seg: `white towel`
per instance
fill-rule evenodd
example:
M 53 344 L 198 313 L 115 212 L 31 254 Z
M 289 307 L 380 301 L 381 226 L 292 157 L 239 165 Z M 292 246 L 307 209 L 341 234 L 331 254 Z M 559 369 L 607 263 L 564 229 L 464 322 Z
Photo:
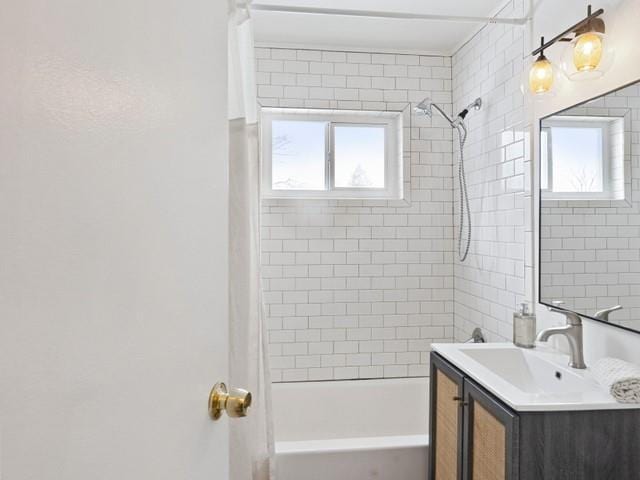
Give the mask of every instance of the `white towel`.
M 619 403 L 640 403 L 640 366 L 619 359 L 611 358 L 603 358 L 596 362 L 592 370 L 597 381 L 606 388 Z

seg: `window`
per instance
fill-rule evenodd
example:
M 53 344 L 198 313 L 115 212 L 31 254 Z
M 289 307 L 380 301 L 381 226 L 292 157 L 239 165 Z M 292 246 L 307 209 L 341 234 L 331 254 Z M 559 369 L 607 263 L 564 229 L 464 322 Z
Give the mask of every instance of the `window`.
M 299 109 L 271 109 L 262 110 L 261 138 L 262 148 L 262 191 L 264 197 L 279 198 L 402 198 L 402 187 L 401 112 L 344 111 Z
M 617 174 L 623 169 L 624 155 L 618 155 L 613 147 L 617 142 L 611 138 L 615 129 L 611 127 L 617 118 L 598 117 L 557 116 L 543 121 L 540 138 L 541 160 L 541 188 L 544 198 L 560 200 L 578 199 L 591 200 L 618 198 L 621 191 L 624 197 L 624 179 Z

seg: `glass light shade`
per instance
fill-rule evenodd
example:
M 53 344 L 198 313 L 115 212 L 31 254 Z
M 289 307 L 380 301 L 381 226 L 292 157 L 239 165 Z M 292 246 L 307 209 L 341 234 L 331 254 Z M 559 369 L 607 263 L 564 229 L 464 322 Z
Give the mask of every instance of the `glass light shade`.
M 582 72 L 596 70 L 599 65 L 602 58 L 603 50 L 603 46 L 601 37 L 597 33 L 589 32 L 579 36 L 576 40 L 573 53 L 573 59 L 574 65 L 578 71 Z
M 571 80 L 579 81 L 593 79 L 601 77 L 609 68 L 613 62 L 614 53 L 609 46 L 605 35 L 602 33 L 591 31 L 579 35 L 568 44 L 565 48 L 560 66 L 565 75 Z
M 540 56 L 532 65 L 529 72 L 529 90 L 532 94 L 537 95 L 545 94 L 551 91 L 554 83 L 554 68 L 551 62 L 543 56 Z

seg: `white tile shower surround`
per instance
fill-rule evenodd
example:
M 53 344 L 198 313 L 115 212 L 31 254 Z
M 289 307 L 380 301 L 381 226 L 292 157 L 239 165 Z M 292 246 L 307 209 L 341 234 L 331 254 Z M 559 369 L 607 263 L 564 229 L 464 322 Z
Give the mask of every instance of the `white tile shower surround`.
M 472 244 L 468 258 L 464 264 L 455 259 L 454 303 L 455 319 L 455 337 L 457 341 L 465 340 L 474 327 L 481 326 L 489 341 L 504 341 L 512 337 L 512 314 L 518 302 L 530 297 L 533 268 L 531 256 L 525 257 L 525 252 L 531 249 L 531 207 L 529 135 L 530 126 L 520 88 L 525 41 L 525 28 L 501 25 L 488 25 L 452 57 L 454 111 L 458 111 L 478 96 L 483 98 L 483 109 L 468 115 L 469 136 L 465 148 L 465 161 L 472 216 Z M 507 17 L 521 17 L 526 13 L 523 0 L 515 0 L 507 5 L 499 15 Z M 456 179 L 454 198 L 458 209 L 458 188 Z M 459 149 L 456 138 L 454 142 L 456 163 Z
M 404 139 L 405 197 L 403 201 L 271 200 L 263 201 L 262 220 L 263 281 L 268 321 L 272 376 L 275 381 L 294 381 L 416 376 L 428 376 L 428 355 L 431 343 L 453 340 L 453 209 L 452 130 L 439 117 L 432 120 L 412 114 L 409 108 L 428 95 L 451 112 L 451 58 L 443 57 L 308 50 L 257 48 L 258 92 L 262 106 L 359 109 L 405 111 Z
M 421 256 L 441 259 L 439 275 L 426 277 L 431 281 L 442 280 L 452 291 L 455 323 L 444 325 L 445 332 L 455 324 L 455 340 L 464 340 L 475 326 L 482 326 L 490 340 L 508 340 L 511 335 L 511 314 L 515 303 L 524 299 L 531 301 L 536 289 L 533 221 L 534 211 L 531 185 L 535 182 L 531 160 L 533 123 L 540 109 L 547 114 L 601 93 L 586 85 L 568 93 L 569 99 L 549 99 L 533 110 L 523 104 L 518 89 L 530 40 L 521 38 L 529 33 L 516 27 L 488 25 L 452 57 L 454 84 L 444 78 L 426 78 L 418 83 L 425 91 L 441 81 L 433 96 L 448 108 L 453 95 L 456 111 L 480 94 L 486 107 L 470 116 L 471 132 L 467 154 L 475 228 L 470 261 L 463 266 L 453 260 L 453 242 L 442 252 L 425 248 Z M 289 62 L 308 61 L 309 75 L 320 75 L 321 87 L 308 87 L 309 98 L 289 98 L 278 87 L 276 97 L 265 97 L 266 103 L 317 106 L 327 105 L 342 108 L 380 108 L 395 95 L 394 90 L 411 77 L 423 63 L 440 61 L 438 57 L 399 56 L 298 50 L 294 59 L 290 50 L 279 50 L 274 55 L 287 56 Z M 636 350 L 633 346 L 634 336 L 586 321 L 585 341 L 588 345 L 587 354 L 617 355 L 637 362 Z M 358 77 L 370 76 L 371 89 L 383 92 L 358 92 L 358 99 L 347 100 L 337 97 L 351 94 L 338 87 L 322 86 L 323 74 L 329 84 L 335 75 L 348 77 L 346 70 L 356 71 L 350 62 L 358 63 Z M 267 61 L 259 75 L 262 86 L 270 87 L 273 80 L 292 81 L 293 77 L 284 75 L 285 59 L 270 57 L 276 50 L 259 49 L 257 54 Z M 429 165 L 416 164 L 416 155 L 419 160 L 438 153 L 425 151 L 411 154 L 412 169 L 411 184 L 427 187 L 435 179 L 428 175 Z M 637 25 L 625 19 L 635 18 L 636 3 L 625 1 L 620 10 L 612 13 L 627 35 L 632 35 Z M 609 91 L 638 77 L 621 66 L 605 81 Z M 561 317 L 536 308 L 541 328 L 563 323 Z M 515 0 L 507 5 L 499 15 L 518 16 L 526 12 L 523 0 Z M 393 352 L 381 352 L 375 358 L 386 358 L 387 366 L 382 368 L 382 376 L 399 365 Z M 275 330 L 274 334 L 289 342 L 310 333 Z M 407 78 L 390 76 L 394 69 L 384 65 L 403 65 L 403 62 L 413 62 L 407 66 Z M 351 376 L 356 370 L 344 365 L 333 378 L 328 370 L 324 373 L 327 379 Z M 287 378 L 313 378 L 308 371 L 288 368 Z M 393 221 L 390 207 L 382 212 L 370 213 L 380 222 Z M 625 51 L 621 65 L 637 65 L 634 54 Z M 357 208 L 341 204 L 330 206 L 342 210 L 341 214 L 353 215 Z M 544 18 L 536 13 L 536 25 L 552 24 L 547 8 Z M 442 179 L 453 194 L 454 171 Z M 557 27 L 571 22 L 572 16 L 563 11 Z M 302 286 L 306 279 L 277 279 Z M 379 273 L 370 277 L 371 281 L 390 281 Z M 406 90 L 407 101 L 418 101 L 412 90 Z M 412 141 L 412 149 L 419 145 L 428 149 L 428 142 Z M 452 167 L 453 157 L 446 163 L 442 151 L 442 166 Z M 334 279 L 334 268 L 327 268 L 324 272 Z M 421 128 L 418 136 L 437 131 Z M 304 211 L 301 206 L 288 205 L 291 210 Z M 453 232 L 448 238 L 439 238 L 438 243 L 453 239 Z M 407 263 L 407 270 L 423 266 Z M 397 233 L 408 231 L 402 226 L 396 226 Z M 275 378 L 284 378 L 281 367 Z M 425 340 L 422 346 L 427 350 L 431 342 Z M 419 350 L 421 359 L 426 358 L 426 351 Z M 575 12 L 583 7 L 572 2 Z M 443 66 L 448 67 L 448 58 L 442 58 Z M 455 263 L 455 278 L 449 267 Z M 305 78 L 302 72 L 302 81 L 319 81 Z M 451 136 L 439 140 L 452 142 Z M 442 134 L 451 135 L 445 127 Z M 327 63 L 336 64 L 335 71 Z M 267 69 L 284 70 L 271 73 Z M 295 63 L 286 68 L 298 68 Z M 421 235 L 415 241 L 426 238 Z M 328 98 L 314 98 L 323 95 Z
M 636 176 L 640 163 L 640 118 L 636 107 L 640 105 L 640 86 L 633 85 L 605 98 L 576 109 L 572 109 L 572 114 L 583 114 L 627 117 L 634 115 L 625 122 L 626 138 L 625 166 L 627 178 L 634 177 L 625 185 L 627 199 L 608 201 L 555 201 L 543 200 L 541 210 L 543 221 L 541 229 L 542 253 L 541 257 L 542 273 L 541 280 L 542 298 L 564 300 L 568 306 L 574 306 L 578 311 L 594 313 L 598 310 L 620 304 L 626 308 L 611 314 L 611 319 L 623 325 L 637 329 L 640 310 L 637 300 L 640 290 L 640 181 Z

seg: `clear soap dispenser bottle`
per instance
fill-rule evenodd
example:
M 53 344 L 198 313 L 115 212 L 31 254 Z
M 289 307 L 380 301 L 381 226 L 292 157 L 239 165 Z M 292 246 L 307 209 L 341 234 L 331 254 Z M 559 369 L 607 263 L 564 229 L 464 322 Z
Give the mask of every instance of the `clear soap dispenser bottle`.
M 529 310 L 527 303 L 521 303 L 519 306 L 518 311 L 513 313 L 513 342 L 516 346 L 526 348 L 532 348 L 535 346 L 536 330 L 536 317 Z

